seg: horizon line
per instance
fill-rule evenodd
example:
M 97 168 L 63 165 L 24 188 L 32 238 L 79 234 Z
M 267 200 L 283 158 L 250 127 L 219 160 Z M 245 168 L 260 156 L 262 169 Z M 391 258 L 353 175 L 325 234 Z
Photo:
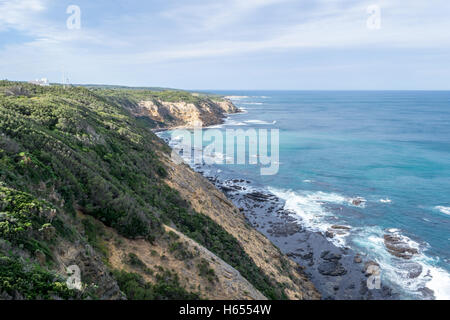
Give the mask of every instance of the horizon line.
M 80 86 L 103 86 L 120 87 L 132 89 L 134 88 L 143 89 L 155 89 L 176 90 L 197 92 L 206 91 L 278 91 L 282 92 L 295 91 L 302 91 L 306 92 L 310 91 L 325 92 L 359 92 L 370 91 L 374 92 L 385 91 L 438 91 L 443 92 L 450 91 L 450 87 L 449 89 L 366 89 L 317 89 L 319 88 L 311 89 L 275 89 L 273 88 L 269 89 L 265 88 L 261 89 L 247 89 L 249 88 L 242 89 L 218 88 L 198 89 L 200 88 L 193 89 L 179 88 L 171 86 L 145 85 L 126 85 L 122 84 L 90 83 L 70 83 L 65 85 Z M 16 80 L 2 79 L 1 81 L 21 82 L 28 83 L 32 80 Z M 50 85 L 63 85 L 63 83 L 55 82 L 50 82 Z

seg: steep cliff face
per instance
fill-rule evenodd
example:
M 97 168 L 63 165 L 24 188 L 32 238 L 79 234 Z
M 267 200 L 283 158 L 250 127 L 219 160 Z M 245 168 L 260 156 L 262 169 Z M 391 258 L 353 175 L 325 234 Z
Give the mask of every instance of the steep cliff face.
M 273 281 L 273 287 L 280 285 L 283 289 L 285 296 L 289 299 L 320 299 L 320 295 L 311 282 L 309 281 L 299 265 L 280 252 L 267 238 L 252 227 L 246 222 L 243 214 L 227 199 L 225 195 L 221 192 L 206 179 L 199 174 L 194 172 L 185 164 L 174 164 L 165 154 L 160 157 L 165 160 L 169 175 L 166 181 L 173 188 L 179 191 L 181 195 L 184 199 L 188 199 L 193 208 L 197 211 L 206 215 L 220 225 L 230 234 L 235 237 L 244 250 L 255 263 L 263 273 Z
M 225 113 L 238 111 L 230 102 L 200 98 L 184 93 L 88 90 L 83 88 L 44 87 L 0 81 L 0 299 L 200 299 L 263 299 L 268 298 L 317 299 L 319 295 L 298 266 L 287 258 L 262 235 L 246 224 L 244 216 L 208 181 L 184 164 L 178 165 L 171 161 L 169 148 L 153 134 L 146 121 L 141 121 L 130 115 L 130 111 L 139 119 L 151 113 L 143 101 L 153 101 L 155 107 L 150 124 L 157 123 L 162 126 L 189 125 L 200 119 L 206 125 L 220 123 Z M 75 290 L 67 284 L 69 266 L 78 266 L 83 290 Z M 161 97 L 169 97 L 165 103 Z
M 195 211 L 207 216 L 219 225 L 235 239 L 248 257 L 259 268 L 257 272 L 263 274 L 269 286 L 275 287 L 279 298 L 283 296 L 289 299 L 320 299 L 320 295 L 311 282 L 307 279 L 300 266 L 281 253 L 266 237 L 247 224 L 244 215 L 214 186 L 206 179 L 184 164 L 175 164 L 167 153 L 159 152 L 159 159 L 163 162 L 168 174 L 165 181 L 172 188 L 178 191 L 183 199 L 187 200 L 189 204 Z M 201 122 L 204 127 L 222 123 L 226 114 L 236 113 L 240 111 L 229 99 L 217 99 L 213 100 L 206 98 L 193 102 L 184 102 L 164 101 L 154 98 L 150 100 L 143 99 L 128 109 L 137 118 L 148 118 L 157 123 L 159 128 L 193 127 Z M 259 299 L 265 297 L 252 285 L 248 286 L 239 280 L 242 276 L 236 269 L 231 268 L 241 276 L 230 281 L 235 284 L 230 287 L 229 275 L 219 272 L 221 279 L 228 279 L 227 290 L 222 290 L 224 285 L 218 285 L 212 288 L 210 284 L 204 287 L 210 298 L 226 299 L 231 298 Z M 252 283 L 259 283 L 263 280 L 255 280 Z M 265 288 L 265 293 L 270 295 L 269 290 Z M 246 271 L 242 270 L 245 276 L 249 276 Z M 200 252 L 210 252 L 204 248 Z M 215 270 L 222 270 L 215 265 Z M 190 277 L 191 282 L 196 277 Z M 266 286 L 260 285 L 261 290 Z
M 223 99 L 214 101 L 210 99 L 205 98 L 195 102 L 172 102 L 162 101 L 157 99 L 141 101 L 130 110 L 135 117 L 147 117 L 159 123 L 158 127 L 192 127 L 201 122 L 203 126 L 207 126 L 222 123 L 227 113 L 235 113 L 239 112 L 238 108 L 233 105 L 231 101 Z
M 266 298 L 236 270 L 216 255 L 175 229 L 165 226 L 169 236 L 157 241 L 152 244 L 144 240 L 133 240 L 122 237 L 112 230 L 108 230 L 114 235 L 115 242 L 108 242 L 109 263 L 114 269 L 123 270 L 132 273 L 139 273 L 148 283 L 155 283 L 155 279 L 150 270 L 156 270 L 161 266 L 174 272 L 178 275 L 181 286 L 199 294 L 202 299 L 225 300 L 237 299 L 242 300 L 265 300 Z M 130 255 L 135 257 L 134 259 L 139 262 L 130 263 Z

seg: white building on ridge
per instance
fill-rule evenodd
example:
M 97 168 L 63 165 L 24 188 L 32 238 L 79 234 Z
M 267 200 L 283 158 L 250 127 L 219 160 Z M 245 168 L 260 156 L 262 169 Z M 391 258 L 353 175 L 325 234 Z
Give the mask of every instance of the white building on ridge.
M 29 82 L 36 85 L 45 86 L 49 86 L 50 84 L 49 85 L 49 80 L 46 78 L 40 78 L 42 79 L 37 79 L 33 81 L 31 81 Z

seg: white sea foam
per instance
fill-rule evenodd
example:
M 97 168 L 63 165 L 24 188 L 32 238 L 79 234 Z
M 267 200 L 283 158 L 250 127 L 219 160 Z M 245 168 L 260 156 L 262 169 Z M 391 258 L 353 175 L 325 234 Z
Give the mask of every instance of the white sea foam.
M 386 281 L 406 292 L 410 295 L 419 298 L 422 296 L 421 290 L 425 287 L 433 291 L 436 299 L 449 299 L 450 295 L 450 276 L 448 272 L 440 268 L 435 266 L 436 260 L 427 256 L 425 253 L 429 246 L 428 244 L 421 244 L 403 235 L 399 229 L 393 228 L 387 230 L 383 230 L 379 227 L 366 227 L 356 229 L 353 240 L 360 247 L 367 252 L 370 258 L 377 262 L 380 266 L 382 277 L 382 281 Z M 388 252 L 384 243 L 384 235 L 387 233 L 400 238 L 402 242 L 406 243 L 409 247 L 414 248 L 418 251 L 418 254 L 414 255 L 411 260 L 406 260 L 395 257 Z M 409 277 L 413 267 L 417 268 L 419 264 L 422 270 L 416 278 Z
M 326 221 L 329 218 L 334 216 L 323 207 L 324 203 L 344 204 L 347 200 L 346 198 L 338 194 L 321 192 L 296 192 L 289 190 L 287 191 L 269 187 L 270 192 L 279 198 L 285 201 L 284 209 L 295 213 L 295 217 L 299 218 L 302 225 L 312 231 L 316 231 L 325 232 L 330 229 L 333 224 Z M 343 233 L 341 234 L 337 234 L 331 241 L 340 247 L 345 245 L 345 237 L 348 233 Z
M 261 120 L 248 120 L 244 121 L 246 123 L 251 124 L 266 125 L 270 125 L 275 123 L 273 122 L 269 122 Z
M 391 199 L 387 198 L 385 199 L 380 199 L 379 202 L 384 203 L 390 203 L 393 201 Z
M 246 96 L 227 96 L 224 98 L 232 100 L 240 100 L 245 99 L 250 97 Z
M 362 251 L 367 253 L 369 258 L 379 263 L 382 273 L 382 279 L 387 285 L 392 285 L 405 292 L 411 297 L 422 298 L 422 289 L 427 288 L 433 291 L 436 299 L 450 299 L 450 276 L 448 272 L 436 266 L 436 261 L 426 255 L 425 251 L 429 248 L 428 244 L 415 241 L 402 234 L 400 229 L 396 228 L 383 229 L 378 227 L 351 228 L 352 241 L 358 245 Z M 325 232 L 332 226 L 327 220 L 333 215 L 323 207 L 323 203 L 331 203 L 347 205 L 351 205 L 350 199 L 339 194 L 331 193 L 302 191 L 298 192 L 269 188 L 270 192 L 285 201 L 285 209 L 291 211 L 300 218 L 303 225 L 310 230 L 315 231 Z M 399 237 L 406 245 L 417 250 L 418 254 L 414 255 L 411 260 L 406 260 L 395 257 L 387 251 L 384 241 L 384 234 L 390 234 Z M 331 239 L 335 245 L 342 246 L 347 245 L 349 233 L 342 235 L 338 235 Z M 411 274 L 419 270 L 420 275 L 411 279 Z
M 447 271 L 437 266 L 437 260 L 426 255 L 427 244 L 419 243 L 403 235 L 399 229 L 395 228 L 384 230 L 378 227 L 351 228 L 351 241 L 355 243 L 361 251 L 366 253 L 369 258 L 380 264 L 382 275 L 382 283 L 396 287 L 414 297 L 418 298 L 422 297 L 421 289 L 426 288 L 432 290 L 436 299 L 450 299 L 450 276 Z M 335 222 L 330 223 L 333 214 L 326 210 L 323 204 L 330 203 L 351 206 L 354 199 L 366 200 L 362 198 L 350 198 L 334 193 L 282 190 L 273 188 L 268 188 L 271 193 L 285 201 L 285 209 L 293 212 L 293 216 L 297 216 L 304 227 L 313 231 L 327 232 Z M 398 236 L 411 247 L 417 249 L 419 253 L 413 256 L 411 260 L 400 259 L 390 254 L 386 249 L 383 238 L 386 233 Z M 338 235 L 331 239 L 336 246 L 347 246 L 350 233 Z M 422 271 L 418 277 L 410 279 L 411 268 L 415 263 L 421 265 Z M 446 214 L 450 214 L 450 207 L 436 206 L 435 209 Z M 171 146 L 180 144 L 182 139 L 181 135 L 169 142 Z M 225 159 L 224 154 L 211 154 L 211 157 Z M 246 192 L 251 192 L 253 188 L 246 185 Z M 189 164 L 191 159 L 183 159 Z M 309 183 L 312 180 L 304 180 Z
M 224 125 L 231 126 L 245 126 L 248 125 L 244 122 L 241 122 L 230 119 L 227 119 L 224 124 Z
M 248 105 L 263 105 L 263 103 L 259 102 L 241 102 L 241 104 Z
M 436 300 L 450 300 L 450 276 L 448 272 L 440 268 L 434 267 L 429 268 L 431 279 L 428 281 L 427 286 L 429 289 L 433 290 Z
M 450 215 L 450 207 L 440 206 L 436 206 L 435 209 L 440 211 L 441 212 L 445 214 Z
M 222 124 L 218 124 L 220 125 L 216 125 L 205 127 L 207 129 L 211 129 L 222 128 L 225 126 Z

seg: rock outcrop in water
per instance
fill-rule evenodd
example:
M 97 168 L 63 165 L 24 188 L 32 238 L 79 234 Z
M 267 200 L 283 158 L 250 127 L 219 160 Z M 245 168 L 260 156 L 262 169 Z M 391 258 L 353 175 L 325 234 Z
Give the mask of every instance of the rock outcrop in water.
M 400 237 L 396 235 L 387 234 L 385 235 L 384 236 L 384 243 L 389 253 L 397 257 L 405 259 L 410 259 L 414 256 L 412 255 L 418 254 L 418 250 L 417 249 L 412 247 L 407 243 Z

